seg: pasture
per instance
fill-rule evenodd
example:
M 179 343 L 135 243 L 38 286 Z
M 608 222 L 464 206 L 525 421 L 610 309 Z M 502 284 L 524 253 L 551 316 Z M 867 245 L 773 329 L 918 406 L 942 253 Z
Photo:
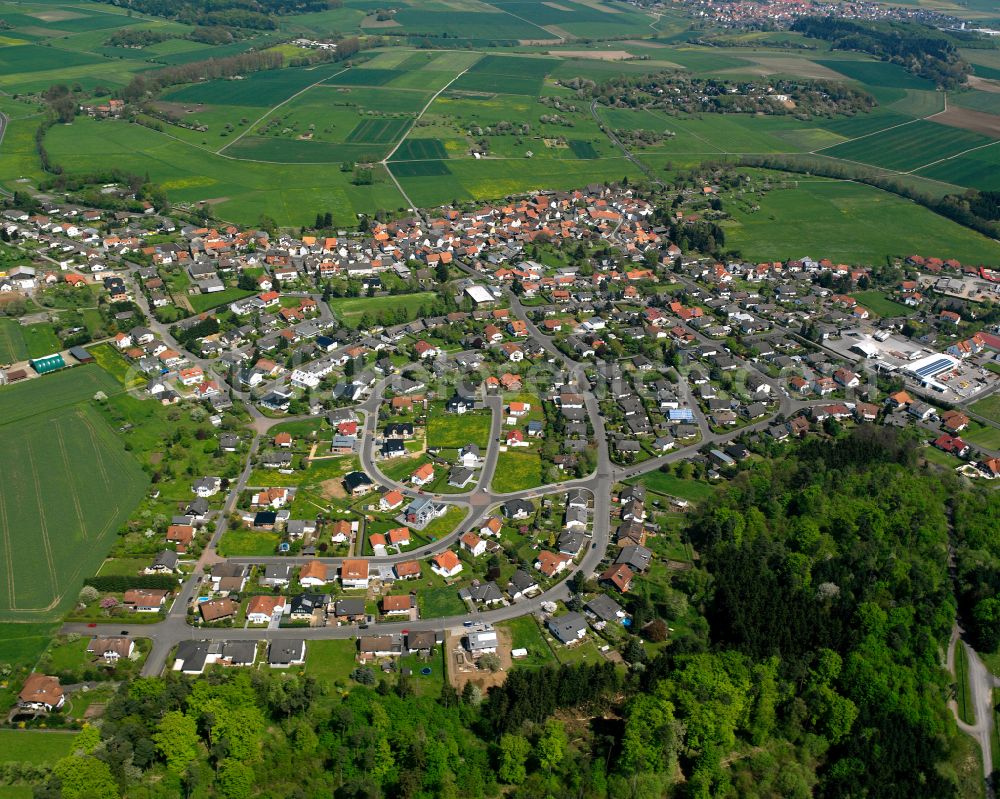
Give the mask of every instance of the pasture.
M 752 213 L 732 206 L 733 220 L 726 224 L 726 245 L 740 251 L 743 257 L 756 260 L 810 256 L 853 264 L 870 264 L 882 262 L 886 256 L 902 256 L 914 252 L 934 253 L 973 263 L 1000 263 L 1000 245 L 902 198 L 865 185 L 814 178 L 797 181 L 797 188 L 773 190 L 759 199 L 760 210 Z
M 52 617 L 74 600 L 83 578 L 97 570 L 118 529 L 141 499 L 149 480 L 92 406 L 82 403 L 57 410 L 43 410 L 4 427 L 8 442 L 0 473 L 6 488 L 0 498 L 0 539 L 5 567 L 0 573 L 0 620 L 43 620 Z M 14 386 L 0 395 L 5 399 L 22 387 Z

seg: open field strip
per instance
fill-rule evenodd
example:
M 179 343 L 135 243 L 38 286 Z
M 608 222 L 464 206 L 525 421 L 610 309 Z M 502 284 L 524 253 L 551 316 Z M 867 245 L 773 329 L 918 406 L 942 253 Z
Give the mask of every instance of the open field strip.
M 332 76 L 325 76 L 314 83 L 302 89 L 271 108 L 269 111 L 247 126 L 245 130 L 238 136 L 216 151 L 214 151 L 217 155 L 221 155 L 225 150 L 245 136 L 252 130 L 274 113 L 275 111 L 311 89 L 344 72 L 348 71 L 348 67 Z

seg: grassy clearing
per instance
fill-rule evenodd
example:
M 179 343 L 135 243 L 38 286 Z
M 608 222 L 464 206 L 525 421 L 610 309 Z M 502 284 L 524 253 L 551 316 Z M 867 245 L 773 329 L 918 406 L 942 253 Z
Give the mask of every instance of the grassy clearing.
M 458 588 L 449 586 L 438 587 L 421 589 L 418 594 L 418 602 L 422 619 L 460 615 L 466 611 L 465 603 L 458 597 Z
M 52 326 L 47 323 L 39 323 L 20 327 L 29 358 L 36 358 L 62 351 L 62 345 Z
M 112 376 L 122 385 L 128 388 L 145 384 L 146 378 L 135 370 L 114 347 L 109 344 L 102 344 L 87 348 L 99 366 Z
M 77 734 L 72 732 L 33 730 L 0 730 L 0 761 L 17 761 L 38 764 L 50 764 L 70 754 Z M 7 791 L 6 786 L 1 791 Z

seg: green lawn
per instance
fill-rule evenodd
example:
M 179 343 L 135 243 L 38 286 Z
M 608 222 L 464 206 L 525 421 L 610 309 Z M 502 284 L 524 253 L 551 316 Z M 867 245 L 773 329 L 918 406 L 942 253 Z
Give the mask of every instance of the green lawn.
M 855 299 L 864 307 L 881 316 L 888 317 L 905 316 L 909 314 L 911 309 L 890 299 L 884 292 L 871 290 L 862 292 L 857 292 L 851 295 Z
M 351 672 L 356 666 L 355 656 L 357 651 L 355 639 L 345 640 L 319 640 L 307 642 L 306 661 L 306 669 L 307 673 L 326 683 L 346 682 Z
M 56 731 L 30 730 L 0 730 L 0 761 L 18 761 L 36 764 L 51 764 L 71 753 L 76 733 Z M 2 787 L 0 793 L 4 793 L 8 788 Z
M 111 558 L 105 561 L 98 571 L 99 575 L 104 576 L 111 576 L 118 575 L 129 576 L 134 575 L 145 568 L 149 565 L 149 557 L 138 557 L 136 558 Z
M 54 642 L 43 656 L 46 662 L 45 669 L 53 672 L 70 671 L 75 671 L 81 668 L 91 659 L 86 650 L 90 640 L 86 636 L 74 641 L 59 640 Z
M 542 463 L 539 451 L 511 448 L 499 454 L 495 473 L 492 482 L 492 490 L 499 493 L 505 493 L 532 488 L 542 485 Z
M 654 491 L 694 502 L 700 502 L 710 497 L 714 492 L 714 486 L 699 480 L 681 478 L 675 475 L 659 471 L 653 471 L 637 479 L 628 482 L 642 482 L 649 490 Z
M 454 530 L 466 515 L 466 511 L 463 507 L 455 505 L 450 505 L 444 516 L 434 520 L 421 532 L 420 530 L 418 534 L 432 541 L 449 534 Z
M 753 260 L 770 260 L 801 256 L 806 253 L 815 258 L 825 257 L 850 264 L 875 264 L 883 262 L 886 256 L 903 256 L 914 253 L 933 253 L 941 257 L 954 257 L 964 262 L 1000 263 L 1000 244 L 940 216 L 910 201 L 865 185 L 811 178 L 798 179 L 797 188 L 776 189 L 759 198 L 759 210 L 752 212 L 732 205 L 733 220 L 725 224 L 726 246 L 739 250 L 743 257 Z
M 976 413 L 995 422 L 1000 423 L 1000 394 L 994 394 L 976 402 L 970 406 L 971 410 Z
M 224 557 L 234 557 L 267 556 L 275 554 L 280 538 L 280 534 L 273 532 L 259 532 L 247 530 L 227 530 L 222 536 L 219 542 L 218 549 L 219 554 Z
M 441 403 L 435 403 L 429 414 L 427 429 L 427 447 L 432 448 L 460 448 L 470 443 L 479 446 L 484 456 L 489 440 L 492 418 L 490 413 L 486 411 L 469 412 L 464 414 L 451 414 L 445 412 Z
M 954 455 L 940 450 L 935 447 L 927 446 L 922 449 L 921 453 L 925 460 L 948 469 L 954 469 L 962 465 L 962 461 Z

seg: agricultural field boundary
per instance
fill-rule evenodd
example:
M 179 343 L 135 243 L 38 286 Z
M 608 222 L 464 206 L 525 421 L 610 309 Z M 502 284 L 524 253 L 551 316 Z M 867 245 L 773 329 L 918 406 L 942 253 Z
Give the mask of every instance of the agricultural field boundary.
M 247 135 L 250 131 L 255 129 L 258 125 L 270 116 L 277 110 L 306 92 L 341 74 L 348 71 L 348 66 L 331 76 L 327 76 L 312 84 L 302 89 L 271 108 L 266 113 L 249 125 L 245 129 L 241 134 L 225 144 L 223 147 L 216 151 L 211 151 L 218 155 L 222 155 L 224 151 Z M 235 158 L 232 160 L 255 160 L 253 159 L 243 159 Z

